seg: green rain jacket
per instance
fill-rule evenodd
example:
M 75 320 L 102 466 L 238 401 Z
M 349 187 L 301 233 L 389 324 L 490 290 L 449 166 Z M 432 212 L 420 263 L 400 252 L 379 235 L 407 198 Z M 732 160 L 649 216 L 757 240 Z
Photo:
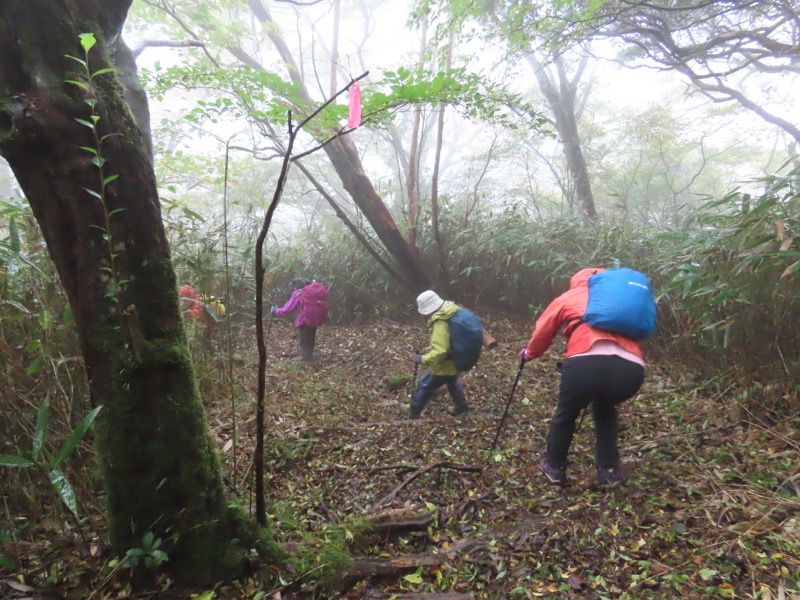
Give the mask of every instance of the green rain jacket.
M 453 301 L 445 301 L 441 309 L 432 314 L 428 321 L 428 325 L 432 328 L 430 346 L 422 356 L 422 365 L 430 367 L 432 375 L 446 376 L 455 375 L 459 372 L 453 361 L 447 358 L 450 348 L 450 337 L 448 320 L 455 315 L 458 307 Z

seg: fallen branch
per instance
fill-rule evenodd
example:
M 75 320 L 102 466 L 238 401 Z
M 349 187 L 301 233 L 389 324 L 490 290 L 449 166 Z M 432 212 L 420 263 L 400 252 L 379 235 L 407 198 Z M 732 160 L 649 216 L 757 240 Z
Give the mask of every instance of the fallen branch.
M 494 490 L 490 490 L 480 496 L 473 496 L 465 498 L 464 500 L 442 512 L 442 521 L 446 522 L 452 519 L 458 520 L 467 510 L 470 505 L 496 498 L 497 494 Z
M 473 472 L 482 472 L 483 466 L 467 465 L 461 465 L 442 461 L 426 466 L 422 466 L 411 474 L 393 490 L 374 505 L 373 510 L 382 506 L 396 497 L 399 492 L 409 484 L 422 475 L 435 469 L 439 469 L 446 468 L 460 471 Z
M 394 465 L 388 465 L 370 468 L 367 475 L 371 475 L 381 471 L 393 470 L 406 471 L 413 471 L 417 469 L 417 465 L 412 464 L 408 463 L 401 463 Z
M 474 596 L 470 594 L 444 592 L 440 593 L 432 592 L 410 593 L 394 594 L 388 595 L 377 592 L 370 592 L 362 597 L 366 600 L 386 600 L 390 599 L 397 600 L 474 600 Z
M 443 555 L 432 555 L 426 554 L 397 557 L 382 559 L 366 559 L 356 560 L 346 575 L 359 581 L 374 577 L 383 577 L 396 576 L 404 572 L 422 567 L 426 568 L 439 567 L 447 558 Z
M 371 516 L 366 519 L 366 523 L 369 533 L 373 533 L 386 534 L 401 531 L 422 531 L 426 530 L 428 525 L 433 521 L 434 513 L 429 511 L 412 511 L 405 509 L 399 509 L 397 510 L 390 510 Z

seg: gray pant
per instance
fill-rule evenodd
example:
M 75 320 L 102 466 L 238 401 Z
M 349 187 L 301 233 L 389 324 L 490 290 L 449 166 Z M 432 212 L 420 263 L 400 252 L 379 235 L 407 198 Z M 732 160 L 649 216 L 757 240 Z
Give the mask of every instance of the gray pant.
M 443 385 L 447 385 L 448 390 L 457 411 L 466 411 L 468 407 L 464 392 L 457 375 L 444 376 L 442 375 L 433 375 L 429 373 L 421 378 L 419 385 L 412 397 L 410 412 L 410 416 L 418 418 L 434 391 Z

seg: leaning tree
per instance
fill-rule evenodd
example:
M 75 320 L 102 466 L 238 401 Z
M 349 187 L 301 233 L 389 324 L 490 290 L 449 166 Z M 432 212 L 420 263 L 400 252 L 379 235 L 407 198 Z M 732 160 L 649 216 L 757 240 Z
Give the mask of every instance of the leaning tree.
M 236 575 L 245 566 L 247 549 L 257 542 L 253 524 L 226 502 L 219 460 L 211 441 L 184 333 L 170 253 L 162 223 L 156 181 L 146 139 L 131 113 L 123 84 L 111 60 L 132 0 L 32 0 L 5 4 L 0 14 L 0 152 L 10 165 L 40 225 L 73 312 L 94 406 L 103 405 L 97 422 L 96 443 L 105 486 L 110 540 L 118 553 L 140 545 L 146 531 L 164 537 L 172 571 L 186 582 L 205 582 Z

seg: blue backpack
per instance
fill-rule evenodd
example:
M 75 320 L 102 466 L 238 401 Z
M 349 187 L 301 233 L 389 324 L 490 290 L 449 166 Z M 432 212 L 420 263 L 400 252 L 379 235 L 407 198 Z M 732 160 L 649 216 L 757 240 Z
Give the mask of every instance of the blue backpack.
M 480 356 L 483 344 L 483 328 L 478 318 L 469 310 L 459 307 L 454 315 L 448 321 L 450 337 L 450 349 L 448 355 L 459 371 L 467 371 L 474 367 Z
M 580 321 L 584 322 L 597 329 L 619 334 L 634 340 L 642 340 L 651 336 L 655 328 L 656 318 L 656 304 L 648 278 L 640 272 L 629 268 L 612 268 L 594 275 L 588 279 L 589 295 L 586 312 Z

